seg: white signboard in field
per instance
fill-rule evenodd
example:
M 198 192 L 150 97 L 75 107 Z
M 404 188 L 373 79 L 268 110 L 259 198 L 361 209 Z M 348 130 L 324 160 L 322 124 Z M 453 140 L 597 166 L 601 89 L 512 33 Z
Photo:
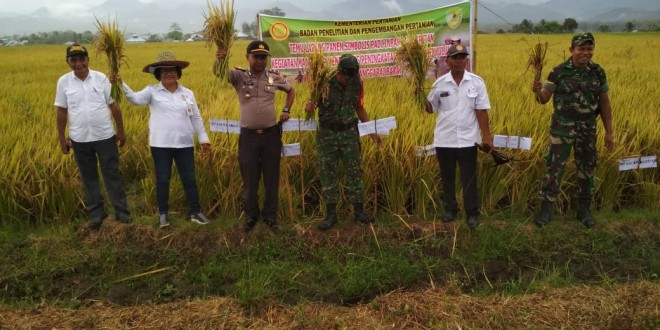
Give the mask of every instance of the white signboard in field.
M 214 119 L 210 119 L 210 131 L 215 132 L 232 133 L 236 134 L 240 134 L 240 122 L 236 120 Z
M 301 148 L 300 143 L 294 143 L 292 144 L 287 144 L 283 145 L 282 152 L 283 156 L 288 157 L 301 155 Z
M 290 118 L 290 119 L 282 123 L 282 131 L 317 131 L 317 120 L 306 120 L 298 118 Z
M 434 146 L 432 145 L 428 145 L 426 146 L 419 146 L 415 147 L 417 156 L 420 157 L 424 157 L 429 156 L 436 155 L 436 150 Z
M 389 135 L 390 130 L 397 128 L 396 120 L 395 117 L 388 117 L 373 121 L 369 121 L 364 123 L 359 123 L 358 126 L 360 136 L 363 136 L 371 134 L 385 135 Z

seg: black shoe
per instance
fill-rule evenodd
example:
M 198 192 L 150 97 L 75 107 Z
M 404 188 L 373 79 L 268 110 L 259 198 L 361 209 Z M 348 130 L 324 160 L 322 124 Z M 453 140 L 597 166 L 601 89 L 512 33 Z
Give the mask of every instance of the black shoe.
M 318 228 L 320 231 L 324 231 L 328 230 L 334 226 L 337 222 L 336 211 L 336 207 L 337 205 L 333 203 L 328 203 L 326 206 L 326 215 L 323 222 L 319 224 Z
M 457 216 L 457 211 L 448 211 L 443 215 L 442 220 L 442 222 L 451 222 L 455 220 Z
M 94 230 L 99 230 L 102 225 L 103 221 L 107 218 L 108 215 L 107 214 L 103 214 L 103 215 L 97 218 L 94 218 L 90 220 L 90 224 L 89 227 Z
M 363 203 L 354 203 L 353 205 L 354 209 L 355 221 L 358 222 L 365 224 L 369 224 L 374 222 L 375 220 L 373 216 L 365 211 L 363 207 Z
M 584 199 L 579 201 L 579 207 L 577 215 L 577 219 L 587 228 L 592 228 L 595 224 L 595 220 L 592 215 L 590 209 L 591 199 Z
M 336 214 L 329 214 L 325 217 L 324 221 L 319 224 L 318 229 L 321 231 L 326 231 L 330 229 L 337 223 L 337 219 Z
M 253 217 L 248 217 L 245 221 L 243 228 L 245 232 L 248 232 L 257 224 L 258 220 L 257 218 Z
M 476 215 L 471 215 L 467 217 L 467 224 L 470 229 L 475 229 L 478 227 L 479 223 L 478 216 Z
M 542 227 L 548 224 L 551 220 L 553 207 L 553 203 L 550 201 L 544 200 L 543 202 L 542 200 L 541 208 L 536 216 L 534 220 L 534 222 L 538 227 Z
M 132 221 L 130 217 L 118 217 L 116 220 L 121 223 L 128 224 L 132 222 L 130 221 Z
M 279 228 L 275 219 L 264 219 L 264 222 L 269 228 L 270 229 L 274 231 L 278 229 Z

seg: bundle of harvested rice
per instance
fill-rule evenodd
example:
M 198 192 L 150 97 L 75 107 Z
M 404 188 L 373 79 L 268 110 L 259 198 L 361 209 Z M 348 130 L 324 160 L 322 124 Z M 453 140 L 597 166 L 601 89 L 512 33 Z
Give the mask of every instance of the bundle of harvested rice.
M 124 45 L 125 31 L 118 31 L 118 25 L 116 20 L 104 23 L 95 17 L 98 33 L 92 44 L 93 47 L 98 54 L 103 53 L 106 55 L 110 70 L 109 75 L 119 76 L 119 71 L 122 63 L 126 64 L 126 56 L 124 53 Z M 119 105 L 123 96 L 123 92 L 121 82 L 116 81 L 112 83 L 111 96 Z
M 411 34 L 399 39 L 401 46 L 396 52 L 396 58 L 408 78 L 411 82 L 417 103 L 421 109 L 425 109 L 426 105 L 426 96 L 421 92 L 424 88 L 427 70 L 428 70 L 430 65 L 429 60 L 429 47 L 425 44 L 421 44 L 416 36 Z
M 328 64 L 325 58 L 325 54 L 321 46 L 317 43 L 315 43 L 311 54 L 307 59 L 307 79 L 306 81 L 311 92 L 311 101 L 317 103 L 327 96 L 329 87 L 328 82 L 335 72 Z M 314 112 L 306 112 L 305 116 L 305 120 L 313 120 L 315 115 Z
M 227 50 L 227 55 L 223 58 L 218 58 L 213 70 L 217 78 L 225 78 L 229 69 L 228 65 L 230 56 L 230 51 L 235 38 L 234 27 L 236 16 L 234 9 L 234 1 L 223 0 L 219 7 L 209 1 L 207 4 L 208 13 L 204 15 L 205 20 L 203 33 L 205 38 L 207 47 L 211 47 L 214 45 L 219 49 Z
M 534 81 L 540 81 L 542 74 L 543 67 L 545 63 L 545 58 L 548 47 L 548 42 L 543 43 L 539 42 L 532 46 L 530 50 L 529 60 L 528 61 L 527 68 L 533 70 L 535 75 L 534 77 Z

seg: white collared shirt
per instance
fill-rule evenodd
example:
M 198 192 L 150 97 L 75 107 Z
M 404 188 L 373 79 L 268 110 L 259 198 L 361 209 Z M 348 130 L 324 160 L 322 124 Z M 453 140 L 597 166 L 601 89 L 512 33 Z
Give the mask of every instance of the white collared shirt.
M 481 137 L 475 111 L 486 111 L 491 108 L 484 81 L 478 76 L 465 70 L 463 78 L 459 85 L 456 84 L 450 72 L 437 79 L 433 85 L 427 99 L 431 104 L 434 112 L 437 112 L 436 125 L 434 131 L 433 147 L 459 148 L 472 147 L 476 143 L 481 143 Z
M 97 71 L 89 70 L 89 74 L 84 81 L 75 76 L 74 72 L 72 71 L 60 77 L 57 83 L 56 94 L 54 106 L 67 109 L 67 114 L 69 137 L 76 142 L 90 142 L 103 140 L 112 137 L 115 133 L 115 131 L 108 106 L 115 101 L 110 97 L 111 85 L 105 75 Z
M 124 83 L 123 88 L 129 102 L 135 105 L 149 105 L 150 112 L 149 127 L 150 146 L 164 148 L 185 148 L 194 146 L 194 134 L 197 133 L 199 143 L 209 143 L 209 138 L 206 132 L 193 92 L 178 83 L 178 89 L 171 93 L 160 83 L 148 86 L 138 92 L 133 92 L 129 86 Z

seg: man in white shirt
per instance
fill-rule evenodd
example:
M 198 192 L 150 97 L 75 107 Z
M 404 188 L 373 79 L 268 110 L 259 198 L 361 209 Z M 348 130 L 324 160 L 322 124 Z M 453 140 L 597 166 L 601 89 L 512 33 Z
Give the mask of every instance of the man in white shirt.
M 123 146 L 126 140 L 120 108 L 110 96 L 111 85 L 105 75 L 88 68 L 89 58 L 86 48 L 78 44 L 73 44 L 66 49 L 66 62 L 73 71 L 64 75 L 58 80 L 55 100 L 54 104 L 57 110 L 57 128 L 61 151 L 67 155 L 72 147 L 74 151 L 74 156 L 80 172 L 85 197 L 86 209 L 90 218 L 90 227 L 98 230 L 107 216 L 100 188 L 100 182 L 97 168 L 100 164 L 106 190 L 115 210 L 115 216 L 118 221 L 128 223 L 131 219 L 127 206 L 125 191 L 120 179 L 118 146 Z M 110 113 L 114 119 L 117 131 L 116 136 Z M 69 138 L 64 134 L 68 123 Z
M 489 149 L 493 144 L 489 128 L 488 112 L 490 104 L 484 81 L 478 76 L 467 71 L 468 55 L 467 49 L 462 44 L 456 44 L 449 48 L 446 61 L 450 71 L 436 80 L 433 85 L 427 99 L 426 109 L 428 113 L 437 112 L 436 126 L 434 132 L 434 145 L 440 168 L 443 188 L 445 213 L 442 219 L 446 223 L 455 220 L 458 210 L 455 193 L 456 162 L 460 168 L 465 211 L 467 216 L 467 225 L 474 230 L 478 225 L 479 208 L 476 183 L 477 177 L 476 161 L 477 157 L 477 148 L 474 143 L 481 143 L 482 139 L 479 130 L 483 136 L 483 141 Z

